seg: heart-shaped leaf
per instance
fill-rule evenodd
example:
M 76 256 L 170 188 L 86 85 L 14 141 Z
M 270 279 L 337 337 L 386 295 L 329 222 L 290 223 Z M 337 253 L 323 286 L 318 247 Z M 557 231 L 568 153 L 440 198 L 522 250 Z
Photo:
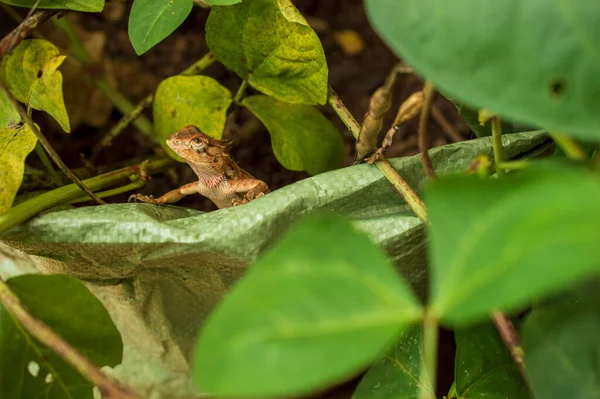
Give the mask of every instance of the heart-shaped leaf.
M 4 212 L 11 207 L 17 192 L 23 179 L 25 158 L 34 148 L 38 140 L 27 124 L 23 126 L 0 128 L 0 183 L 0 213 Z

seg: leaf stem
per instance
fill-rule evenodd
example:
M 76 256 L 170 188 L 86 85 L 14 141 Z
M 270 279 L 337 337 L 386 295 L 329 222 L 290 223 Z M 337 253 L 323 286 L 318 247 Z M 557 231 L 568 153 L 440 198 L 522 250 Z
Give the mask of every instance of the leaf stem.
M 86 379 L 99 388 L 103 395 L 107 397 L 130 399 L 141 399 L 140 395 L 136 393 L 129 387 L 120 383 L 107 375 L 85 357 L 76 349 L 67 342 L 42 321 L 32 315 L 28 309 L 23 305 L 18 297 L 2 279 L 0 279 L 0 301 L 5 309 L 35 338 L 53 351 L 61 358 L 75 369 Z
M 418 145 L 421 156 L 422 165 L 428 177 L 432 179 L 436 179 L 435 171 L 431 160 L 429 156 L 429 145 L 428 124 L 430 112 L 434 96 L 435 89 L 430 81 L 426 81 L 423 89 L 424 99 L 419 121 L 418 136 Z
M 245 80 L 243 80 L 233 100 L 234 104 L 239 104 L 243 96 L 244 95 L 248 85 L 248 82 Z
M 494 115 L 491 120 L 491 128 L 493 140 L 493 145 L 494 161 L 498 177 L 504 176 L 504 171 L 501 165 L 504 163 L 504 157 L 502 139 L 502 126 L 500 118 Z
M 398 173 L 389 162 L 389 161 L 382 156 L 375 164 L 383 174 L 392 184 L 415 213 L 423 222 L 427 222 L 427 213 L 425 205 L 416 193 Z M 341 99 L 331 86 L 328 87 L 328 102 L 342 122 L 348 127 L 348 128 L 356 140 L 360 131 L 360 126 L 356 120 L 346 107 Z
M 549 133 L 551 137 L 560 148 L 564 151 L 568 158 L 577 161 L 587 161 L 587 156 L 585 152 L 581 146 L 571 137 L 563 134 L 550 132 Z
M 8 89 L 3 81 L 0 78 L 0 90 L 2 90 L 13 106 L 19 113 L 21 117 L 27 124 L 37 137 L 38 141 L 43 147 L 52 159 L 61 170 L 66 175 L 91 198 L 98 204 L 105 204 L 105 202 L 95 196 L 93 192 L 67 168 L 50 143 L 37 127 L 32 119 L 18 101 L 13 96 Z
M 111 145 L 115 138 L 121 133 L 137 118 L 141 115 L 145 108 L 150 106 L 154 99 L 154 92 L 149 94 L 137 104 L 128 111 L 124 115 L 119 121 L 101 140 L 93 149 L 90 159 L 91 164 L 95 163 L 100 152 L 105 148 Z M 187 76 L 195 75 L 200 73 L 211 65 L 216 61 L 216 57 L 210 52 L 180 73 L 180 75 Z
M 81 191 L 76 184 L 70 184 L 39 195 L 33 198 L 23 202 L 11 208 L 0 216 L 0 234 L 5 232 L 43 211 L 77 198 L 81 195 Z M 88 187 L 94 190 L 100 190 L 114 185 L 122 181 L 127 181 L 132 182 L 140 179 L 142 170 L 149 174 L 160 172 L 178 163 L 170 158 L 165 158 L 127 167 L 88 179 L 83 181 Z
M 421 374 L 421 386 L 420 399 L 435 399 L 437 375 L 438 346 L 439 334 L 439 328 L 437 316 L 429 309 L 426 309 L 424 314 L 423 325 L 423 348 L 425 367 Z M 428 377 L 431 382 L 432 392 L 428 392 L 425 387 L 430 386 L 424 382 L 426 382 Z

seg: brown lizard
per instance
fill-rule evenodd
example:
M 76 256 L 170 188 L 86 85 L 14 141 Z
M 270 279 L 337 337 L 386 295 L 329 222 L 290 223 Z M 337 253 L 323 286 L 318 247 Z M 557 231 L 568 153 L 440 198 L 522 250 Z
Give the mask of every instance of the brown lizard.
M 171 191 L 158 198 L 137 194 L 130 196 L 129 201 L 134 200 L 158 205 L 177 202 L 185 196 L 198 193 L 210 199 L 219 209 L 244 204 L 262 196 L 269 192 L 267 184 L 255 178 L 239 166 L 232 158 L 229 153 L 230 146 L 227 142 L 213 138 L 203 133 L 195 126 L 189 125 L 174 133 L 167 139 L 166 143 L 174 152 L 185 160 L 198 176 L 198 180 Z

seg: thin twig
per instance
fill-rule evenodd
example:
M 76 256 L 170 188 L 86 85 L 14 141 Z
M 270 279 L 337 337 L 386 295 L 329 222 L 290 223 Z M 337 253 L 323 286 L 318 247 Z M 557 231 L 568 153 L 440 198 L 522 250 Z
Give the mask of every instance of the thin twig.
M 133 391 L 130 387 L 124 385 L 110 377 L 103 372 L 61 337 L 54 332 L 51 328 L 42 321 L 33 316 L 27 308 L 23 305 L 18 297 L 3 280 L 0 279 L 0 301 L 5 309 L 9 311 L 16 320 L 34 337 L 57 354 L 61 358 L 75 369 L 86 379 L 93 384 L 98 387 L 103 397 L 110 398 L 137 399 L 141 399 L 141 396 Z
M 429 150 L 428 123 L 431 106 L 433 99 L 435 90 L 430 81 L 426 81 L 423 91 L 424 93 L 424 100 L 419 121 L 419 129 L 418 133 L 419 141 L 419 150 L 421 154 L 421 160 L 426 174 L 430 179 L 435 179 L 436 177 L 432 162 L 428 153 Z
M 385 158 L 381 157 L 375 164 L 389 181 L 391 182 L 398 192 L 420 219 L 425 222 L 427 221 L 427 212 L 424 204 L 417 194 Z M 338 116 L 351 132 L 355 139 L 357 139 L 360 131 L 360 126 L 356 120 L 346 107 L 340 98 L 330 85 L 328 92 L 328 102 Z
M 502 339 L 509 350 L 517 366 L 525 381 L 528 381 L 528 376 L 525 368 L 524 359 L 524 352 L 520 342 L 520 338 L 518 333 L 512 322 L 501 312 L 494 311 L 491 316 L 493 322 L 499 332 Z
M 34 13 L 23 21 L 19 26 L 1 40 L 0 41 L 0 61 L 16 46 L 32 33 L 35 29 L 55 15 L 65 11 L 57 10 L 42 10 Z
M 80 181 L 66 166 L 62 161 L 50 143 L 37 127 L 31 117 L 27 113 L 20 103 L 14 98 L 4 83 L 0 79 L 0 88 L 4 93 L 14 107 L 19 113 L 21 117 L 35 134 L 40 143 L 56 164 L 70 179 L 72 181 L 98 204 L 101 205 L 106 203 L 95 196 L 93 192 Z
M 114 126 L 93 149 L 90 163 L 93 164 L 102 150 L 111 145 L 115 138 L 127 128 L 131 122 L 132 122 L 154 101 L 154 92 L 148 95 L 143 99 Z M 183 71 L 180 75 L 187 76 L 198 74 L 207 68 L 215 62 L 216 58 L 213 53 L 209 52 L 199 60 Z
M 431 113 L 433 118 L 439 125 L 444 133 L 450 138 L 452 142 L 459 142 L 464 141 L 464 138 L 446 118 L 442 112 L 436 104 L 432 104 Z
M 587 156 L 585 152 L 578 142 L 571 137 L 564 134 L 557 133 L 553 132 L 549 132 L 550 136 L 559 147 L 564 151 L 568 158 L 577 161 L 587 161 Z

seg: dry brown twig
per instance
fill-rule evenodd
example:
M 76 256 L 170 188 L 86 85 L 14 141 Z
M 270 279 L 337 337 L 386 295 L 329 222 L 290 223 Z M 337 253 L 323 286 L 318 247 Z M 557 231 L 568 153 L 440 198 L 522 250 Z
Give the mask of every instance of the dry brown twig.
M 419 150 L 421 154 L 421 160 L 426 174 L 430 179 L 435 179 L 436 177 L 432 162 L 428 153 L 429 148 L 428 123 L 431 106 L 435 95 L 435 90 L 431 82 L 427 81 L 426 82 L 423 89 L 423 95 L 424 95 L 419 122 L 419 129 L 418 133 L 419 141 Z

